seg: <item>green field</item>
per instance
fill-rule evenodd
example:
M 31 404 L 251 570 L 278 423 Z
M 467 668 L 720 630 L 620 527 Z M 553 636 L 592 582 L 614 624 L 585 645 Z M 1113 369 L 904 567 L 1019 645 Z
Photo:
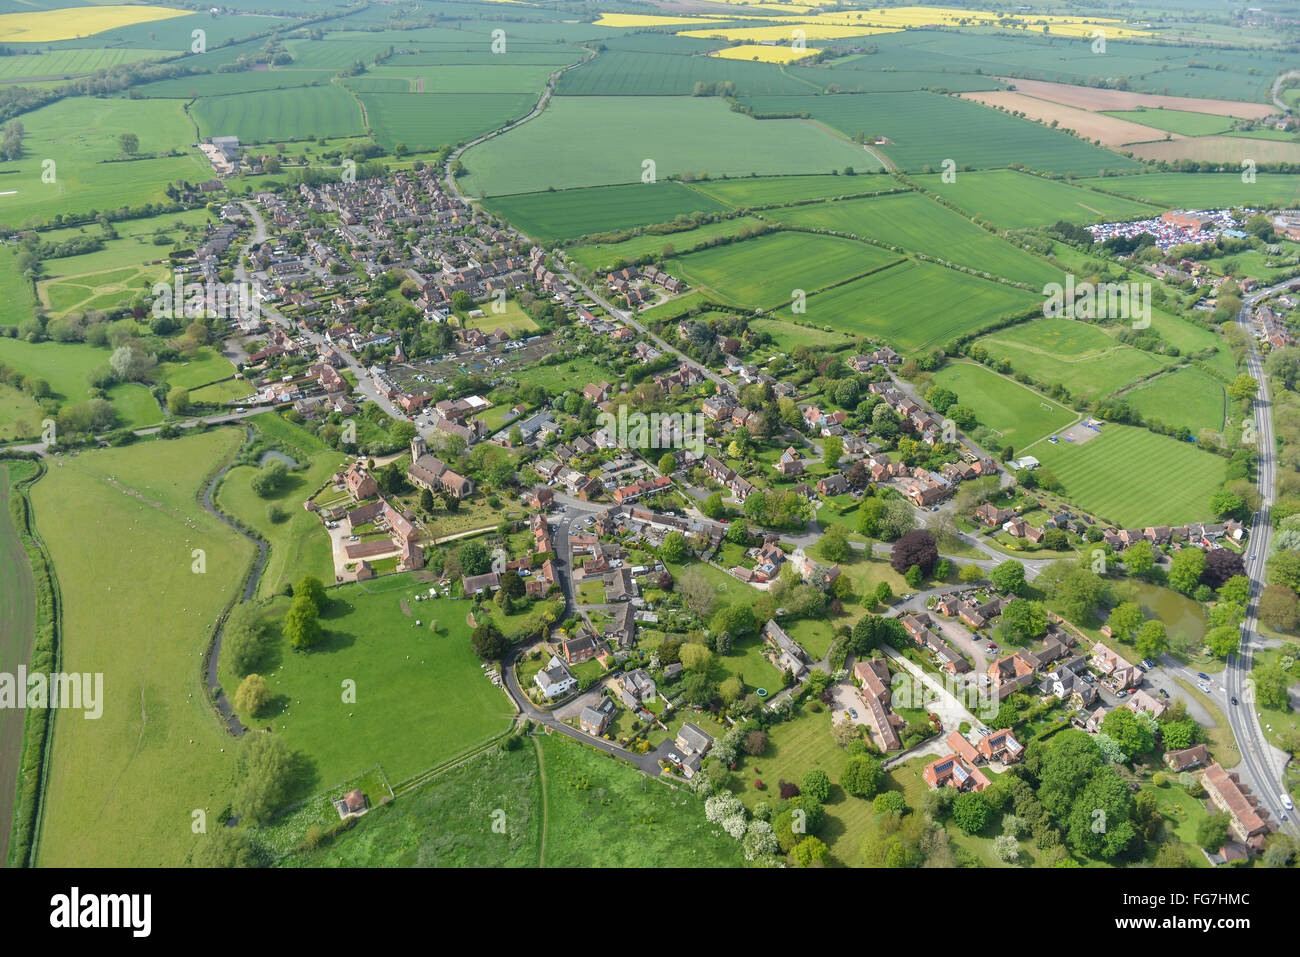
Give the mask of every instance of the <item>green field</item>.
M 172 246 L 195 246 L 200 242 L 201 230 L 215 218 L 205 207 L 164 215 L 123 221 L 113 224 L 118 238 L 104 239 L 102 248 L 86 253 L 42 260 L 42 280 L 49 280 L 86 275 L 164 260 Z M 101 237 L 102 231 L 97 224 L 41 231 L 43 242 L 54 244 L 81 236 Z M 162 244 L 155 242 L 155 237 L 166 238 Z
M 199 181 L 210 178 L 211 168 L 198 152 L 187 149 L 196 136 L 180 102 L 70 97 L 22 115 L 25 134 L 22 159 L 0 165 L 0 223 L 13 227 L 35 220 L 47 223 L 59 214 L 109 209 L 163 201 L 167 184 L 176 180 Z M 142 158 L 123 160 L 118 137 L 125 132 L 137 133 Z M 181 155 L 165 156 L 171 150 L 181 151 Z
M 242 144 L 271 143 L 320 135 L 334 137 L 361 135 L 364 131 L 360 107 L 349 92 L 336 84 L 282 90 L 265 90 L 239 94 L 204 97 L 194 102 L 189 110 L 204 137 L 227 135 L 238 136 Z
M 813 328 L 780 319 L 756 318 L 749 321 L 749 328 L 756 332 L 764 332 L 772 336 L 778 350 L 788 353 L 801 344 L 823 349 L 836 350 L 853 344 L 853 338 L 846 333 Z
M 1159 371 L 1167 361 L 1117 341 L 1095 325 L 1069 319 L 1040 318 L 992 333 L 978 341 L 992 357 L 1009 361 L 1013 371 L 1022 372 L 1042 384 L 1060 383 L 1074 395 L 1082 397 L 1099 397 L 1111 394 L 1138 378 Z
M 1300 174 L 1258 172 L 1254 183 L 1243 183 L 1240 173 L 1152 173 L 1130 176 L 1103 177 L 1083 180 L 1083 184 L 1168 206 L 1201 209 L 1241 205 L 1292 207 L 1300 201 Z
M 112 351 L 80 343 L 28 342 L 18 339 L 0 338 L 0 363 L 12 366 L 26 374 L 47 379 L 56 397 L 66 403 L 79 403 L 89 398 L 89 386 L 85 377 L 90 371 L 108 362 Z M 163 413 L 144 385 L 137 383 L 120 383 L 109 390 L 108 398 L 117 410 L 121 426 L 141 427 L 158 423 Z
M 973 409 L 980 423 L 999 432 L 1003 444 L 1011 444 L 1018 448 L 1066 426 L 1076 418 L 1076 413 L 1012 380 L 975 363 L 953 362 L 934 374 L 934 384 L 946 387 L 958 395 L 959 402 Z
M 31 396 L 17 388 L 6 384 L 0 384 L 0 439 L 23 438 L 38 435 L 41 429 L 41 422 L 45 415 L 40 405 Z
M 32 316 L 36 301 L 32 283 L 18 271 L 16 263 L 17 248 L 2 248 L 0 252 L 0 327 L 17 325 Z
M 1231 117 L 1202 113 L 1158 108 L 1120 111 L 1102 111 L 1104 115 L 1115 117 L 1168 132 L 1191 137 L 1221 133 L 1231 128 L 1233 121 Z
M 206 471 L 240 444 L 241 432 L 227 428 L 181 439 L 63 457 L 32 490 L 37 526 L 50 551 L 62 594 L 62 669 L 103 674 L 103 717 L 90 721 L 75 712 L 60 712 L 55 722 L 39 859 L 41 866 L 176 866 L 182 864 L 199 838 L 189 829 L 193 809 L 206 809 L 210 826 L 227 801 L 234 749 L 202 693 L 201 656 L 217 613 L 232 596 L 254 550 L 248 541 L 199 507 L 195 494 Z M 205 551 L 205 573 L 194 573 L 192 549 Z M 98 835 L 92 843 L 84 839 L 91 829 Z
M 0 503 L 5 507 L 0 519 L 0 593 L 6 597 L 0 605 L 0 673 L 15 674 L 19 666 L 31 665 L 33 637 L 36 633 L 37 601 L 36 585 L 27 553 L 10 509 L 12 484 L 35 475 L 37 467 L 34 463 L 14 461 L 0 463 Z M 7 858 L 10 836 L 9 823 L 13 816 L 19 773 L 25 715 L 21 712 L 8 712 L 0 722 L 0 821 L 5 822 L 0 832 L 0 859 Z
M 252 728 L 272 727 L 291 747 L 311 757 L 320 787 L 341 783 L 379 763 L 394 785 L 458 754 L 506 728 L 514 710 L 504 692 L 485 679 L 479 660 L 470 649 L 465 603 L 446 599 L 415 603 L 415 596 L 428 590 L 404 574 L 341 586 L 328 592 L 329 602 L 321 617 L 327 637 L 309 653 L 296 653 L 279 643 L 258 671 L 267 679 L 274 696 L 264 716 L 240 718 Z M 344 703 L 340 688 L 344 678 L 356 681 L 356 701 Z M 223 671 L 221 680 L 230 694 L 237 680 Z M 272 604 L 272 610 L 283 614 L 289 604 L 284 598 Z M 400 606 L 406 601 L 409 615 Z
M 234 365 L 213 346 L 204 346 L 199 348 L 193 357 L 186 360 L 164 363 L 159 366 L 158 375 L 172 386 L 192 389 L 233 375 L 236 371 Z M 246 384 L 243 391 L 247 392 Z
M 810 94 L 818 92 L 817 86 L 794 78 L 776 65 L 707 57 L 614 50 L 608 50 L 589 62 L 562 75 L 556 91 L 562 95 L 643 96 L 687 95 L 692 93 L 696 83 L 733 82 L 738 93 L 755 94 L 783 93 Z
M 1030 309 L 1040 297 L 1024 290 L 975 277 L 929 263 L 909 261 L 809 298 L 805 321 L 853 334 L 883 337 L 899 349 L 911 351 L 940 346 L 956 335 L 974 331 L 1009 313 L 1020 313 Z
M 821 174 L 795 176 L 743 177 L 728 179 L 698 180 L 690 184 L 691 188 L 724 203 L 740 208 L 779 205 L 813 199 L 832 199 L 894 188 L 890 180 L 871 177 Z
M 1031 169 L 1095 176 L 1104 170 L 1126 170 L 1136 168 L 1134 161 L 1043 126 L 961 99 L 923 92 L 869 93 L 812 97 L 796 96 L 741 97 L 758 115 L 808 112 L 812 118 L 849 138 L 859 133 L 887 137 L 892 143 L 874 147 L 902 169 L 912 172 L 938 171 L 947 158 L 959 168 L 1002 168 L 1018 161 Z
M 516 227 L 538 241 L 545 242 L 666 222 L 698 212 L 707 214 L 727 211 L 726 206 L 677 182 L 664 181 L 651 184 L 636 184 L 538 192 L 495 197 L 482 203 L 486 208 L 510 221 Z
M 138 87 L 140 94 L 148 97 L 188 99 L 292 88 L 327 83 L 334 74 L 332 70 L 307 70 L 290 68 L 269 70 L 249 70 L 231 73 L 218 73 L 181 77 L 144 84 Z
M 792 300 L 795 290 L 802 289 L 809 297 L 818 290 L 898 261 L 899 255 L 869 245 L 840 238 L 785 231 L 695 252 L 668 261 L 668 269 L 702 291 L 713 293 L 723 301 L 740 306 L 771 308 Z
M 1104 424 L 1100 435 L 1081 445 L 1041 442 L 1034 446 L 1031 453 L 1063 483 L 1065 495 L 1085 510 L 1110 523 L 1125 527 L 1184 523 L 1207 519 L 1211 494 L 1223 483 L 1226 460 L 1197 448 L 1193 443 L 1183 442 L 1139 428 L 1110 423 Z M 1169 476 L 1178 476 L 1178 482 L 1171 482 Z
M 706 224 L 697 228 L 669 233 L 645 233 L 619 243 L 580 245 L 567 250 L 569 256 L 586 268 L 600 272 L 608 269 L 619 260 L 633 262 L 646 255 L 658 258 L 684 253 L 715 238 L 735 236 L 743 229 L 752 229 L 761 223 L 756 218 L 745 216 Z
M 530 112 L 538 99 L 535 93 L 413 93 L 365 92 L 358 94 L 377 142 L 389 149 L 402 142 L 412 151 L 436 150 L 445 145 L 455 145 L 504 126 Z
M 1171 426 L 1189 428 L 1194 435 L 1204 428 L 1219 433 L 1223 428 L 1227 400 L 1223 382 L 1198 368 L 1186 367 L 1154 379 L 1123 395 L 1131 407 L 1140 412 L 1148 423 L 1158 422 Z
M 461 186 L 472 195 L 501 195 L 542 189 L 638 182 L 650 168 L 644 162 L 651 159 L 657 180 L 676 174 L 746 175 L 826 171 L 851 166 L 867 170 L 879 167 L 865 151 L 812 125 L 795 120 L 758 122 L 730 110 L 718 98 L 628 97 L 556 97 L 539 117 L 467 151 L 461 159 L 469 172 L 461 178 Z M 592 135 L 600 136 L 600 148 L 593 148 Z
M 59 279 L 41 280 L 37 285 L 38 295 L 54 316 L 61 316 L 73 311 L 98 310 L 111 310 L 147 294 L 154 284 L 169 277 L 169 268 L 159 265 L 132 265 L 84 275 L 68 275 Z
M 0 82 L 49 78 L 59 78 L 82 75 L 126 63 L 173 56 L 175 52 L 168 50 L 110 49 L 55 50 L 50 52 L 0 57 Z
M 351 78 L 346 82 L 360 90 L 366 89 L 365 82 L 395 79 L 402 85 L 399 91 L 433 93 L 528 93 L 539 94 L 544 87 L 548 76 L 556 68 L 549 64 L 456 65 L 452 66 L 390 66 L 394 62 L 401 63 L 404 57 L 382 64 L 361 77 Z
M 916 177 L 922 187 L 954 203 L 971 215 L 981 217 L 1004 229 L 1018 229 L 1051 224 L 1061 220 L 1079 223 L 1123 220 L 1148 217 L 1159 211 L 1135 201 L 1119 198 L 1064 182 L 1011 170 L 957 172 L 952 183 L 944 183 L 941 173 Z
M 827 229 L 859 236 L 1015 281 L 1038 286 L 1063 280 L 1062 272 L 1045 262 L 1014 246 L 922 194 L 911 192 L 869 198 L 827 202 L 765 211 L 764 216 L 812 229 Z

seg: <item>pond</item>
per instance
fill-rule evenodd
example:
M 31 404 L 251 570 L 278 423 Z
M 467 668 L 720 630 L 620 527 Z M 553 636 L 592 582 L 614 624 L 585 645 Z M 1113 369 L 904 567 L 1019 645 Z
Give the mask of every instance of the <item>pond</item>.
M 1200 640 L 1208 629 L 1203 607 L 1198 602 L 1171 589 L 1141 582 L 1137 587 L 1136 601 L 1147 616 L 1158 618 L 1164 622 L 1170 635 L 1181 634 Z
M 268 462 L 274 460 L 283 462 L 288 468 L 295 468 L 298 464 L 295 460 L 286 454 L 277 450 L 272 449 L 264 452 L 261 456 L 258 462 L 259 466 L 264 466 Z

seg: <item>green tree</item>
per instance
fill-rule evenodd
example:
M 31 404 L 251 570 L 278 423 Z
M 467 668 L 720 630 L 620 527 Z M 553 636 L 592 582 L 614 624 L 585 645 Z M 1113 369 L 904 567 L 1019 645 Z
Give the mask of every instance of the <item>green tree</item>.
M 307 596 L 319 613 L 324 610 L 328 601 L 323 583 L 316 577 L 312 575 L 305 575 L 294 588 L 294 597 Z
M 1196 830 L 1196 840 L 1201 847 L 1208 851 L 1217 851 L 1227 842 L 1231 818 L 1227 812 L 1221 812 L 1204 817 L 1198 824 Z
M 702 511 L 706 517 L 716 520 L 725 517 L 726 513 L 726 508 L 721 493 L 716 491 L 708 496 L 701 507 Z
M 1014 559 L 1009 559 L 1000 563 L 992 569 L 989 575 L 990 582 L 1000 591 L 1007 594 L 1021 594 L 1026 582 L 1024 567 L 1020 562 Z
M 282 736 L 270 734 L 247 734 L 241 740 L 238 759 L 240 780 L 231 805 L 232 812 L 241 824 L 261 824 L 287 802 L 295 775 L 295 758 Z
M 1128 547 L 1124 552 L 1123 561 L 1125 567 L 1131 575 L 1142 578 L 1148 577 L 1152 572 L 1154 568 L 1155 557 L 1152 543 L 1146 540 L 1141 540 Z
M 685 560 L 687 552 L 685 539 L 681 532 L 673 531 L 666 535 L 659 549 L 659 558 L 667 564 L 680 564 Z
M 299 594 L 294 600 L 283 621 L 282 631 L 293 649 L 303 650 L 313 647 L 323 639 L 324 633 L 319 621 L 319 610 L 309 596 Z
M 1042 603 L 1021 598 L 1015 598 L 1004 609 L 998 631 L 1004 638 L 1014 644 L 1023 644 L 1045 633 L 1048 619 L 1046 609 Z
M 713 660 L 713 653 L 704 645 L 692 642 L 686 642 L 681 646 L 680 655 L 681 663 L 686 670 L 701 674 L 706 674 Z
M 827 773 L 820 769 L 812 769 L 803 776 L 800 788 L 802 794 L 807 795 L 822 804 L 826 803 L 830 795 L 831 782 Z
M 819 555 L 829 562 L 838 563 L 847 562 L 852 555 L 852 551 L 844 527 L 838 524 L 831 524 L 826 530 L 818 544 Z
M 170 389 L 167 395 L 166 402 L 168 410 L 175 415 L 181 415 L 187 411 L 191 403 L 190 394 L 188 390 L 179 386 Z
M 977 834 L 988 824 L 991 812 L 987 801 L 980 792 L 965 792 L 958 795 L 953 801 L 952 812 L 953 821 L 964 831 L 969 834 Z
M 1107 621 L 1113 635 L 1122 642 L 1129 642 L 1135 632 L 1145 620 L 1145 616 L 1139 606 L 1133 602 L 1123 602 L 1113 609 Z
M 242 677 L 252 672 L 265 656 L 269 641 L 269 632 L 260 614 L 252 604 L 241 603 L 232 609 L 222 633 L 221 655 L 227 667 L 236 675 Z
M 239 685 L 235 693 L 234 700 L 235 706 L 241 713 L 255 717 L 263 710 L 271 698 L 271 691 L 265 679 L 260 675 L 253 673 L 246 676 Z
M 1163 622 L 1157 619 L 1144 621 L 1133 641 L 1138 654 L 1153 661 L 1157 660 L 1168 648 L 1168 641 L 1166 627 Z
M 850 758 L 841 772 L 840 784 L 848 794 L 861 798 L 869 798 L 876 794 L 880 787 L 884 774 L 882 765 L 877 759 L 864 755 Z
M 822 866 L 829 850 L 823 841 L 814 836 L 809 836 L 794 846 L 791 852 L 791 857 L 796 865 L 803 868 Z
M 1203 550 L 1196 548 L 1184 548 L 1174 555 L 1169 573 L 1170 585 L 1184 594 L 1191 595 L 1200 583 L 1200 578 L 1205 569 L 1206 560 Z
M 663 474 L 668 475 L 672 473 L 676 467 L 676 460 L 672 453 L 665 452 L 661 457 L 658 463 L 658 468 Z
M 1240 633 L 1237 627 L 1229 625 L 1225 625 L 1210 630 L 1205 637 L 1205 642 L 1212 654 L 1221 659 L 1226 659 L 1228 655 L 1236 651 L 1240 640 Z
M 287 480 L 288 468 L 284 462 L 273 459 L 261 467 L 253 477 L 250 484 L 252 489 L 259 497 L 266 498 L 273 495 L 281 489 Z

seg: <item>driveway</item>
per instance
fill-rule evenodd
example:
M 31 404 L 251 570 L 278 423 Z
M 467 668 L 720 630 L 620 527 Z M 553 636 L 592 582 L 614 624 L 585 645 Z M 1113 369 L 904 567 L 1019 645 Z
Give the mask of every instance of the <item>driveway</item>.
M 926 703 L 927 710 L 938 714 L 945 730 L 956 730 L 963 721 L 974 727 L 983 726 L 983 722 L 968 710 L 944 685 L 937 677 L 925 671 L 893 649 L 885 645 L 883 650 L 894 662 L 907 670 L 915 678 L 925 685 L 927 691 L 932 693 L 933 700 Z

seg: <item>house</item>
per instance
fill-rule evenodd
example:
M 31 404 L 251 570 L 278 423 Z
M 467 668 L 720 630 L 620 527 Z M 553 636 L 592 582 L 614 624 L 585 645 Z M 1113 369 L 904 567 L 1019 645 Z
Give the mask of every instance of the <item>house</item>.
M 475 576 L 467 576 L 462 579 L 463 594 L 467 597 L 497 590 L 501 584 L 501 572 L 489 572 Z
M 827 476 L 817 482 L 816 488 L 819 493 L 826 496 L 833 496 L 845 494 L 849 489 L 847 478 L 841 473 L 836 473 Z
M 680 767 L 684 776 L 689 779 L 699 770 L 705 755 L 711 746 L 713 739 L 706 733 L 691 722 L 685 722 L 679 731 L 674 742 L 681 755 Z
M 1000 526 L 1013 518 L 1015 514 L 1014 509 L 1006 508 L 1000 508 L 986 502 L 980 505 L 975 511 L 976 518 L 989 528 Z
M 1227 771 L 1216 762 L 1209 765 L 1201 776 L 1206 792 L 1216 806 L 1230 815 L 1230 830 L 1237 839 L 1256 850 L 1262 847 L 1263 841 L 1269 830 L 1268 825 L 1258 808 L 1258 802 L 1241 783 L 1237 775 Z
M 982 759 L 987 762 L 1000 761 L 1008 764 L 1018 762 L 1023 756 L 1023 747 L 1015 738 L 1010 729 L 1001 729 L 980 738 L 976 745 L 976 749 Z
M 902 717 L 891 711 L 891 677 L 885 662 L 879 658 L 855 662 L 853 674 L 858 690 L 858 696 L 863 705 L 866 722 L 878 747 L 883 752 L 900 750 L 902 746 L 897 729 L 905 723 Z
M 363 792 L 359 789 L 355 789 L 344 796 L 332 802 L 338 812 L 341 819 L 362 816 L 368 809 L 368 802 Z
M 803 648 L 796 642 L 773 620 L 769 620 L 763 628 L 764 637 L 772 648 L 776 666 L 783 671 L 789 671 L 797 681 L 807 672 L 809 660 Z
M 343 483 L 351 495 L 358 500 L 372 497 L 378 493 L 378 487 L 376 482 L 359 458 L 345 472 L 343 476 Z
M 614 702 L 609 698 L 603 697 L 599 704 L 582 708 L 579 718 L 580 729 L 585 733 L 598 737 L 604 734 L 608 727 L 615 709 Z
M 571 664 L 577 664 L 590 660 L 596 656 L 600 649 L 595 637 L 589 633 L 582 633 L 562 643 L 562 651 L 567 662 Z
M 1168 751 L 1165 756 L 1165 762 L 1171 772 L 1181 772 L 1205 764 L 1210 760 L 1206 744 L 1201 743 L 1189 748 L 1180 750 Z
M 1099 641 L 1093 646 L 1091 664 L 1093 668 L 1112 679 L 1116 688 L 1126 688 L 1140 683 L 1144 673 L 1141 669 L 1133 665 Z
M 990 785 L 989 779 L 979 769 L 967 764 L 959 754 L 953 753 L 933 761 L 924 768 L 922 774 L 923 779 L 932 789 L 950 785 L 960 791 L 981 791 Z
M 577 687 L 577 679 L 562 660 L 553 654 L 546 667 L 537 673 L 534 679 L 537 686 L 546 698 L 554 698 L 567 693 Z
M 542 510 L 550 509 L 554 503 L 554 491 L 544 486 L 537 486 L 525 493 L 524 500 L 530 507 Z
M 945 741 L 953 753 L 957 756 L 968 766 L 973 766 L 979 763 L 982 759 L 975 746 L 963 735 L 957 730 L 953 730 Z
M 622 687 L 640 703 L 654 700 L 656 696 L 656 686 L 654 681 L 642 667 L 622 673 L 619 680 Z
M 1140 688 L 1130 694 L 1125 706 L 1135 713 L 1146 712 L 1158 719 L 1165 711 L 1167 707 L 1163 701 L 1153 696 L 1143 689 Z

